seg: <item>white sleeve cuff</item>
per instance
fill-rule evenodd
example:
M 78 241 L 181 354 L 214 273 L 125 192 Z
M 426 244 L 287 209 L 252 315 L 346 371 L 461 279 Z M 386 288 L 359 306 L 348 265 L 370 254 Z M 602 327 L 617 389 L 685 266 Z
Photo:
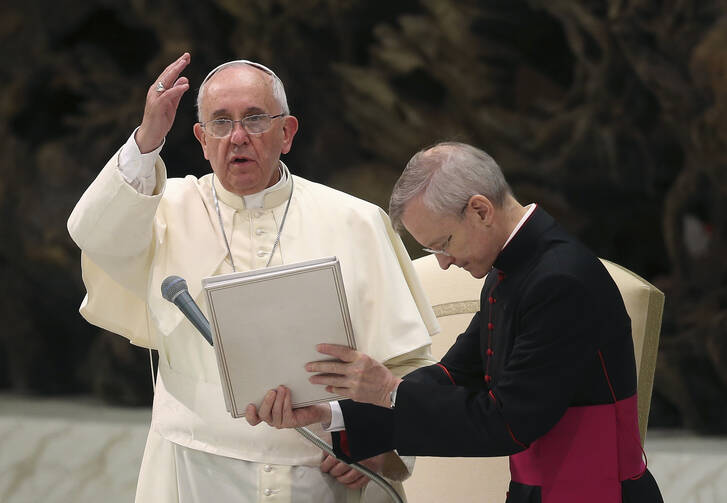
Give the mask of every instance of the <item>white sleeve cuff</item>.
M 328 425 L 321 425 L 326 432 L 333 432 L 345 430 L 345 426 L 344 419 L 340 405 L 338 401 L 333 401 L 328 403 L 331 409 L 331 423 Z
M 118 168 L 126 182 L 134 188 L 140 193 L 146 195 L 152 195 L 157 184 L 155 168 L 155 163 L 166 140 L 162 141 L 161 145 L 154 150 L 144 154 L 141 153 L 135 140 L 135 135 L 138 129 L 138 126 L 131 135 L 120 151 L 118 162 Z

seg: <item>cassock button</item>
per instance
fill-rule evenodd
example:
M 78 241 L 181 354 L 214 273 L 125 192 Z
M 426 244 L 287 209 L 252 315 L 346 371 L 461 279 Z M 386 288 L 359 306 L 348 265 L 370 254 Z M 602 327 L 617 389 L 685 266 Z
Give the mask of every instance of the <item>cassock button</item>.
M 488 323 L 488 328 L 489 330 L 493 330 L 494 328 L 494 324 L 491 322 Z
M 485 382 L 489 384 L 492 379 L 490 375 L 485 375 L 484 378 Z
M 488 301 L 490 304 L 494 304 L 496 301 L 497 300 L 493 297 L 491 295 L 488 299 Z
M 265 496 L 271 496 L 273 493 L 274 492 L 270 489 L 268 488 L 263 491 L 263 492 Z
M 257 251 L 257 256 L 261 258 L 267 255 L 267 252 L 264 250 L 261 249 Z
M 265 472 L 271 472 L 272 470 L 272 466 L 269 464 L 265 464 L 263 469 L 264 469 Z
M 491 356 L 495 353 L 494 352 L 491 348 L 488 348 L 486 353 L 488 357 L 489 356 Z
M 498 271 L 498 278 L 499 280 L 503 280 L 505 277 L 505 273 L 500 271 L 499 273 Z

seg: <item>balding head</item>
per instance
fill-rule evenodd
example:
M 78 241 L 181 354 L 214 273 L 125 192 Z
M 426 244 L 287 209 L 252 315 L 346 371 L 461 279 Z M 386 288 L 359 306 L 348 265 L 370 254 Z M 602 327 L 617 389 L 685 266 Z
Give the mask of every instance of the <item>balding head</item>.
M 248 60 L 234 60 L 220 65 L 210 71 L 201 84 L 197 96 L 197 104 L 198 122 L 204 122 L 202 111 L 203 105 L 203 100 L 208 82 L 217 74 L 221 71 L 228 68 L 241 67 L 239 66 L 255 69 L 265 75 L 270 87 L 272 95 L 280 107 L 281 112 L 286 115 L 290 113 L 286 94 L 283 83 L 273 71 L 264 65 Z

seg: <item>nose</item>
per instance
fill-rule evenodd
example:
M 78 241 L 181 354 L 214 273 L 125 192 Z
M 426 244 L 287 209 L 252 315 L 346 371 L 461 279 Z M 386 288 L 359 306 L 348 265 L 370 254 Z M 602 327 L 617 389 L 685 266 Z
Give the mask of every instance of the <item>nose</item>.
M 440 267 L 445 270 L 448 269 L 449 266 L 454 263 L 454 258 L 450 256 L 438 253 L 436 256 L 438 262 Z
M 234 145 L 239 145 L 243 144 L 249 140 L 248 134 L 240 122 L 233 122 L 233 128 L 230 134 L 230 140 Z

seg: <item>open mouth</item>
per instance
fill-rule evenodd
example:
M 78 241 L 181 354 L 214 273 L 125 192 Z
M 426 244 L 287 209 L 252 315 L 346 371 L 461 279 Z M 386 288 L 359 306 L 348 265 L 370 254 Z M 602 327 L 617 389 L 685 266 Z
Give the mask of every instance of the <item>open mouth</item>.
M 232 165 L 241 166 L 247 163 L 252 162 L 252 160 L 246 157 L 242 156 L 236 156 L 232 158 L 230 162 Z

